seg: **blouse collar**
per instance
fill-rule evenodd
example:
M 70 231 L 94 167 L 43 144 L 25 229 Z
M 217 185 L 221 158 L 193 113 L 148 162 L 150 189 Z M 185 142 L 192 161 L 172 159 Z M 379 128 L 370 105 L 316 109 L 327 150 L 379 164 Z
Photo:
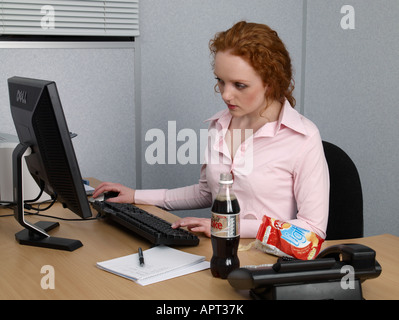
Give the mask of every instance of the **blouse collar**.
M 279 119 L 274 122 L 267 123 L 258 130 L 255 135 L 257 137 L 272 137 L 276 135 L 283 126 L 287 127 L 303 135 L 307 135 L 307 131 L 303 122 L 303 116 L 299 112 L 295 110 L 286 99 L 285 102 L 280 112 Z M 227 130 L 231 121 L 232 117 L 229 111 L 227 109 L 218 112 L 213 116 L 204 122 L 216 121 L 216 125 L 219 129 L 223 130 L 223 129 Z

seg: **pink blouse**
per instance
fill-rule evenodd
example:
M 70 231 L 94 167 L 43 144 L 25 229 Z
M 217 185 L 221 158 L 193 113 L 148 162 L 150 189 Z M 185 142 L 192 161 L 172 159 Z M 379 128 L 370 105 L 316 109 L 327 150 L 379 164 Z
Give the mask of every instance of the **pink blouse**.
M 219 188 L 219 181 L 220 173 L 232 172 L 234 176 L 233 190 L 239 202 L 241 210 L 240 231 L 242 238 L 255 238 L 264 215 L 288 222 L 297 226 L 314 232 L 325 239 L 328 218 L 329 198 L 329 175 L 319 131 L 313 123 L 298 112 L 286 101 L 280 114 L 278 121 L 267 123 L 251 136 L 240 146 L 232 160 L 225 141 L 225 137 L 232 117 L 228 110 L 223 110 L 210 118 L 207 153 L 205 163 L 201 169 L 199 183 L 194 185 L 176 189 L 136 190 L 135 199 L 136 204 L 152 204 L 171 210 L 197 209 L 211 206 Z

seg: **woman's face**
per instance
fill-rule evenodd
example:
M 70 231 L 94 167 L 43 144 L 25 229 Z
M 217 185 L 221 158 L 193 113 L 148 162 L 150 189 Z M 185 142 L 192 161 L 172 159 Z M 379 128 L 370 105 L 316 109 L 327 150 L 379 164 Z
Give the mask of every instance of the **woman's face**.
M 215 57 L 214 66 L 214 71 L 220 92 L 224 101 L 227 105 L 231 114 L 233 117 L 252 116 L 258 117 L 266 107 L 267 103 L 266 96 L 267 86 L 264 85 L 261 78 L 247 61 L 240 57 L 233 55 L 228 52 L 218 52 Z

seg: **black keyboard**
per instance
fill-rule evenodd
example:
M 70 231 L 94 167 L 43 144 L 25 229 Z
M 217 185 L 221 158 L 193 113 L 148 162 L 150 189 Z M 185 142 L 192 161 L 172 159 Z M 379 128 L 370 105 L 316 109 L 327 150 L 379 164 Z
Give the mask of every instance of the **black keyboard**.
M 195 235 L 181 228 L 175 229 L 172 228 L 170 223 L 131 204 L 126 204 L 114 203 L 103 201 L 96 201 L 91 204 L 95 210 L 99 212 L 101 216 L 105 216 L 115 222 L 127 228 L 134 233 L 145 238 L 151 243 L 155 245 L 184 246 L 195 246 L 199 244 L 199 238 Z

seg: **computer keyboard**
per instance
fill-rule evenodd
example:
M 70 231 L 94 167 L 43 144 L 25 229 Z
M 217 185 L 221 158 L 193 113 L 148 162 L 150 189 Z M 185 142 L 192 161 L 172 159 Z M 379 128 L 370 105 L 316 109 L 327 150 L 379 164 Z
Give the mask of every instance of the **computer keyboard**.
M 181 228 L 173 229 L 172 228 L 170 223 L 131 204 L 126 204 L 114 203 L 103 201 L 94 201 L 92 204 L 93 208 L 100 213 L 100 214 L 125 227 L 134 233 L 145 238 L 151 243 L 155 245 L 184 246 L 195 246 L 199 244 L 199 238 L 195 235 Z

